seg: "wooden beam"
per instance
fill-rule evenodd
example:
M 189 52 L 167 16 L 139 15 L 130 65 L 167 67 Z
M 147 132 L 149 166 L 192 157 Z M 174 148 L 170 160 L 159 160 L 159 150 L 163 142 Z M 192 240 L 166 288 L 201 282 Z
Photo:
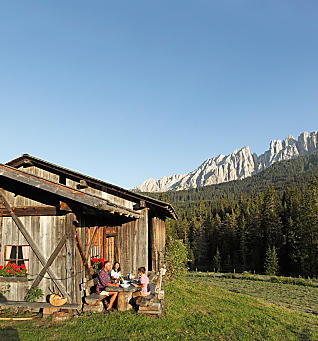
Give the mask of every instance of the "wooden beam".
M 70 232 L 67 232 L 62 238 L 51 255 L 43 268 L 34 281 L 31 286 L 31 288 L 38 286 L 46 272 L 53 262 L 64 245 L 66 241 L 70 234 Z
M 24 226 L 22 222 L 12 210 L 8 202 L 5 197 L 4 190 L 0 188 L 0 198 L 3 202 L 4 205 L 9 212 L 13 220 L 20 231 L 28 243 L 39 260 L 43 266 L 45 266 L 47 262 L 45 258 L 42 254 L 36 243 L 33 240 L 31 236 Z M 63 284 L 60 280 L 58 280 L 56 275 L 53 270 L 49 267 L 48 267 L 47 271 L 51 278 L 54 283 L 63 295 L 65 297 L 70 298 L 66 291 L 66 290 Z
M 57 210 L 55 206 L 48 206 L 44 207 L 40 206 L 26 206 L 22 207 L 13 207 L 11 208 L 18 217 L 25 216 L 55 216 L 57 212 Z M 4 208 L 0 208 L 0 217 L 11 217 L 11 215 L 8 209 Z
M 80 182 L 81 183 L 77 185 L 77 188 L 80 189 L 84 189 L 89 187 L 86 181 L 87 180 L 81 179 Z

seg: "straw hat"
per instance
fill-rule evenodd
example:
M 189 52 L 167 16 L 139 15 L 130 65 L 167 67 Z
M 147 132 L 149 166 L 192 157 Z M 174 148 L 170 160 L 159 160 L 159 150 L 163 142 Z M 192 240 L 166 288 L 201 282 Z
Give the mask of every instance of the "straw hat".
M 67 298 L 60 296 L 62 295 L 55 294 L 51 294 L 49 300 L 50 304 L 54 306 L 60 306 L 64 305 L 67 301 Z

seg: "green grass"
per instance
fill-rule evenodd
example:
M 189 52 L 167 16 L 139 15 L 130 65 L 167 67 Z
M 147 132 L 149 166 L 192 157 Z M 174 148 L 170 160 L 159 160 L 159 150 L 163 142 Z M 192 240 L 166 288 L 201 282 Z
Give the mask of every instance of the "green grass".
M 313 314 L 318 316 L 318 287 L 299 286 L 295 285 L 287 284 L 245 280 L 243 279 L 230 279 L 211 277 L 192 277 L 192 281 L 196 283 L 203 283 L 207 285 L 250 296 L 255 297 L 276 305 Z
M 218 288 L 210 283 L 208 285 L 199 283 L 191 278 L 166 285 L 165 310 L 164 315 L 159 318 L 137 315 L 132 312 L 117 312 L 110 314 L 94 314 L 90 316 L 82 316 L 63 323 L 55 324 L 41 319 L 30 322 L 0 322 L 0 340 L 10 340 L 7 332 L 2 329 L 10 327 L 18 333 L 20 340 L 106 340 L 113 337 L 113 340 L 134 340 L 138 339 L 149 340 L 299 340 L 314 340 L 318 339 L 317 318 L 305 313 L 276 306 L 260 300 Z

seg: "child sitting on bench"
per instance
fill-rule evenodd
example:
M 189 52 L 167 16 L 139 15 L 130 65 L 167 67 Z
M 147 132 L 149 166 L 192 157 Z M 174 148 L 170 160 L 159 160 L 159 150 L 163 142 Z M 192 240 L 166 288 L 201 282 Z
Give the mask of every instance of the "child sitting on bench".
M 142 291 L 133 293 L 133 298 L 137 297 L 142 296 L 142 297 L 149 296 L 151 292 L 150 293 L 150 288 L 149 279 L 145 273 L 146 271 L 145 267 L 139 267 L 138 269 L 138 273 L 140 277 L 140 285 L 138 284 L 134 284 L 135 287 L 140 287 Z

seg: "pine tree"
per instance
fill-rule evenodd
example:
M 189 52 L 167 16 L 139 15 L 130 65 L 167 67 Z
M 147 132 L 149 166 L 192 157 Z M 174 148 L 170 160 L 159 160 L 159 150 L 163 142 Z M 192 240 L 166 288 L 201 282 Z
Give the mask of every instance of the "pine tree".
M 276 275 L 278 271 L 278 260 L 275 246 L 272 247 L 272 248 L 269 246 L 266 253 L 265 264 L 264 263 L 265 273 L 268 275 Z

